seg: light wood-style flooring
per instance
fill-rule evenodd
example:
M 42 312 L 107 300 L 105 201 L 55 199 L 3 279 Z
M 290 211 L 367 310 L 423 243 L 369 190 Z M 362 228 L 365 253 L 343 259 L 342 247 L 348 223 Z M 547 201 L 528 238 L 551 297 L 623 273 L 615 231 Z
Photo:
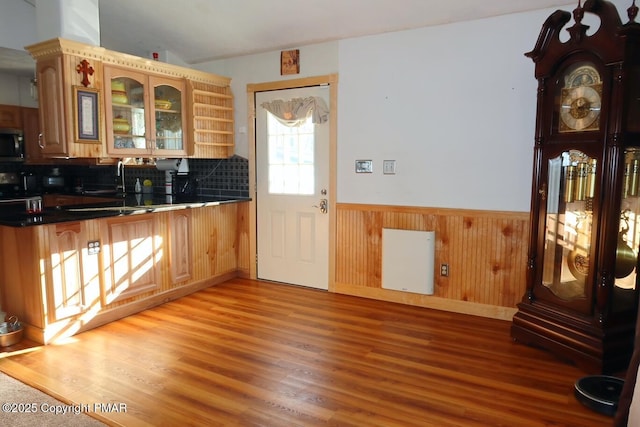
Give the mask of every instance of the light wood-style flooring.
M 126 412 L 91 414 L 112 425 L 133 426 L 421 426 L 608 426 L 613 420 L 581 405 L 573 395 L 574 381 L 587 374 L 543 351 L 512 342 L 507 322 L 353 297 L 298 287 L 240 279 L 233 280 L 76 336 L 60 344 L 29 348 L 27 341 L 0 352 L 0 370 L 69 403 L 126 403 Z

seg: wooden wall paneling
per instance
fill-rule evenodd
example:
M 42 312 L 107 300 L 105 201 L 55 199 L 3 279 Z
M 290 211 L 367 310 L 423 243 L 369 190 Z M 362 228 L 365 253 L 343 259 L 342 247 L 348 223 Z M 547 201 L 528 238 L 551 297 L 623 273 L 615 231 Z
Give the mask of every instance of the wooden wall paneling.
M 216 259 L 216 274 L 224 274 L 233 271 L 237 269 L 237 204 L 227 204 L 218 206 L 215 210 L 218 223 L 218 240 L 217 244 L 218 256 Z
M 381 242 L 382 227 L 436 232 L 435 275 L 435 297 L 448 301 L 465 302 L 487 306 L 487 316 L 504 316 L 504 307 L 515 313 L 515 306 L 524 290 L 524 279 L 526 263 L 526 242 L 528 226 L 528 214 L 516 212 L 475 211 L 471 210 L 371 205 L 339 204 L 337 208 L 336 281 L 350 292 L 360 287 L 375 288 L 374 294 L 380 299 L 396 300 L 403 297 L 381 287 L 381 267 L 382 263 Z M 426 304 L 433 297 L 414 294 L 406 296 L 413 303 L 420 305 Z M 439 269 L 441 263 L 449 264 L 449 277 L 440 276 Z M 456 311 L 461 304 L 455 303 Z M 363 292 L 371 295 L 373 290 Z
M 255 257 L 251 257 L 250 246 L 250 217 L 249 212 L 250 206 L 249 202 L 236 203 L 237 211 L 236 219 L 237 223 L 237 245 L 236 250 L 237 266 L 238 272 L 241 277 L 248 278 L 250 277 L 250 271 L 251 263 L 255 261 Z
M 201 208 L 193 212 L 193 240 L 192 244 L 193 250 L 193 272 L 195 280 L 199 280 L 212 275 L 213 271 L 213 260 L 215 257 L 215 251 L 216 247 L 212 244 L 216 237 L 213 230 L 211 230 L 211 221 L 205 220 L 212 214 L 208 208 Z
M 192 265 L 191 244 L 192 237 L 191 214 L 191 210 L 184 209 L 168 213 L 168 222 L 169 226 L 164 235 L 169 244 L 168 246 L 169 252 L 168 254 L 169 260 L 170 283 L 172 287 L 179 282 L 184 282 L 191 278 Z
M 237 218 L 237 203 L 211 207 L 201 208 L 193 211 L 193 258 L 194 280 L 200 280 L 236 271 L 237 267 L 237 234 L 236 230 Z

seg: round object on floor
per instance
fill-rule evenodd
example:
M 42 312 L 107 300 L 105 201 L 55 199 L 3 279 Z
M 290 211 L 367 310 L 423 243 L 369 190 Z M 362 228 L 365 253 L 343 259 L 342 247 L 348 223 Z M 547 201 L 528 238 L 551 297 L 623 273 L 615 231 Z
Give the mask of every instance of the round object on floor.
M 600 413 L 611 416 L 615 415 L 620 395 L 625 381 L 617 377 L 602 375 L 592 375 L 583 377 L 576 381 L 574 388 L 576 399 L 586 406 Z

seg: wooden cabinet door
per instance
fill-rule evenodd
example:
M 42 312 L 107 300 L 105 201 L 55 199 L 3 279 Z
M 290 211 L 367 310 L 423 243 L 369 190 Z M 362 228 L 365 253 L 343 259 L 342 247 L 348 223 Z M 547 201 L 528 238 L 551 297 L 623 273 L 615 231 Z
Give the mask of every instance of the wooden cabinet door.
M 21 111 L 19 106 L 9 105 L 0 105 L 0 128 L 7 128 L 22 129 L 22 122 Z
M 48 257 L 49 265 L 46 270 L 47 282 L 47 300 L 49 312 L 49 321 L 53 322 L 80 314 L 85 310 L 86 304 L 83 269 L 83 259 L 81 241 L 81 223 L 65 223 L 48 226 L 49 246 L 50 252 Z
M 42 150 L 39 145 L 40 137 L 40 132 L 39 109 L 35 108 L 22 107 L 22 120 L 24 136 L 25 157 L 27 164 L 34 164 L 49 163 L 51 162 L 42 156 Z
M 191 279 L 192 269 L 191 244 L 192 244 L 191 233 L 191 213 L 189 210 L 173 211 L 170 216 L 170 234 L 169 238 L 170 244 L 170 251 L 169 256 L 171 280 L 173 284 Z
M 162 239 L 156 235 L 158 228 L 153 214 L 133 216 L 103 220 L 101 233 L 103 240 L 103 259 L 105 270 L 104 297 L 104 303 L 108 304 L 129 298 L 133 296 L 158 289 L 160 277 L 158 269 L 161 253 L 160 243 Z
M 65 110 L 63 68 L 63 58 L 61 56 L 53 58 L 38 60 L 36 68 L 38 83 L 38 88 L 40 115 L 40 130 L 42 135 L 39 142 L 43 154 L 66 154 L 68 149 L 65 121 Z

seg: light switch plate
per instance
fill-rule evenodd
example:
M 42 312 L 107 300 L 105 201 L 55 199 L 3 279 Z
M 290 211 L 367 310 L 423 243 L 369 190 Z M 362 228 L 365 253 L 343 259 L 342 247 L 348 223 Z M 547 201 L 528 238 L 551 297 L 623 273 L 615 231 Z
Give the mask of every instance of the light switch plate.
M 372 160 L 356 160 L 355 165 L 355 169 L 356 173 L 373 173 Z
M 394 160 L 383 160 L 383 173 L 386 174 L 395 174 L 396 172 L 396 161 Z

